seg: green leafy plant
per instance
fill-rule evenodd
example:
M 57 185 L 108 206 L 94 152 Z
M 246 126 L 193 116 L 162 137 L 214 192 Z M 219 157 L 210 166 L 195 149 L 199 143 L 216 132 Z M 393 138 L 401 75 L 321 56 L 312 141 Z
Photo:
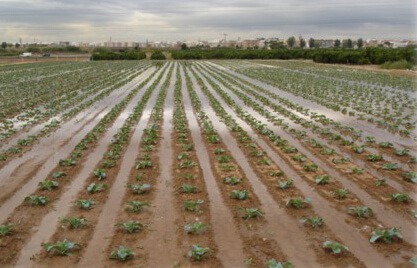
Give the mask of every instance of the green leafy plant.
M 264 213 L 258 208 L 244 208 L 242 207 L 238 209 L 242 212 L 243 212 L 242 218 L 245 219 L 249 219 L 263 217 L 264 215 Z
M 144 228 L 143 224 L 137 221 L 131 220 L 130 220 L 126 222 L 117 223 L 115 226 L 120 228 L 126 232 L 129 233 L 133 233 L 141 230 Z
M 137 169 L 144 169 L 152 167 L 153 165 L 152 161 L 139 161 L 138 163 L 137 161 L 136 168 Z
M 40 182 L 39 181 L 38 187 L 42 190 L 51 191 L 51 190 L 56 188 L 60 185 L 59 184 L 57 181 L 49 180 L 45 180 Z
M 207 140 L 211 143 L 219 143 L 220 141 L 220 140 L 219 136 L 215 135 L 209 135 L 208 137 L 207 135 Z
M 324 222 L 322 218 L 320 217 L 310 217 L 301 220 L 302 223 L 307 225 L 313 228 L 318 228 L 322 226 Z
M 197 186 L 196 188 L 195 186 L 188 184 L 182 184 L 179 188 L 180 192 L 185 193 L 194 193 L 198 192 Z
M 143 184 L 139 185 L 138 184 L 134 184 L 129 186 L 133 193 L 138 194 L 143 194 L 149 192 L 151 189 L 151 185 L 149 184 Z
M 229 163 L 231 161 L 231 157 L 226 155 L 222 155 L 222 156 L 217 157 L 217 161 L 220 163 Z
M 79 199 L 81 200 L 77 200 L 76 203 L 79 207 L 79 208 L 87 210 L 90 209 L 92 209 L 94 204 L 95 204 L 94 200 L 90 199 Z
M 124 246 L 118 246 L 120 247 L 116 250 L 112 251 L 109 257 L 111 259 L 113 259 L 121 261 L 126 261 L 133 258 L 134 256 L 134 254 L 132 250 L 128 248 L 122 247 Z
M 48 202 L 49 201 L 47 197 L 46 196 L 42 196 L 32 195 L 31 196 L 27 196 L 25 199 L 25 202 L 27 202 L 33 206 L 45 206 Z
M 202 247 L 198 245 L 192 245 L 187 255 L 192 261 L 201 261 L 205 255 L 207 255 L 210 251 L 211 250 L 207 247 Z
M 327 175 L 317 175 L 319 176 L 315 176 L 314 179 L 316 184 L 321 185 L 328 184 L 330 180 L 330 177 Z
M 373 154 L 369 154 L 367 157 L 368 161 L 373 162 L 375 162 L 383 160 L 383 156 L 381 155 Z
M 240 200 L 244 200 L 248 198 L 249 195 L 249 191 L 247 190 L 232 190 L 230 194 L 230 197 L 234 199 Z
M 267 268 L 294 268 L 293 264 L 290 262 L 280 262 L 275 259 L 271 259 L 267 261 L 266 262 L 265 264 Z
M 287 146 L 289 147 L 284 147 L 283 150 L 283 152 L 287 154 L 299 152 L 298 151 L 295 147 L 293 147 Z
M 339 243 L 331 241 L 325 241 L 322 246 L 324 247 L 322 248 L 329 250 L 334 254 L 338 255 L 344 252 L 348 251 L 348 248 L 345 246 Z
M 355 174 L 363 174 L 364 170 L 356 167 L 355 167 L 353 168 L 352 169 L 352 173 Z
M 223 179 L 223 182 L 226 184 L 231 185 L 235 185 L 241 182 L 242 180 L 242 179 L 234 177 L 227 177 Z
M 404 193 L 393 193 L 395 194 L 390 194 L 389 197 L 390 197 L 392 201 L 399 202 L 409 202 L 410 200 L 410 198 L 408 194 Z
M 296 208 L 298 209 L 306 207 L 311 201 L 309 198 L 307 198 L 304 200 L 300 198 L 292 198 L 287 201 L 286 206 Z
M 365 146 L 363 145 L 353 145 L 352 148 L 353 151 L 358 154 L 362 154 L 364 150 Z
M 389 228 L 387 229 L 376 229 L 372 232 L 370 240 L 368 240 L 372 243 L 376 243 L 375 242 L 381 241 L 387 244 L 392 243 L 393 240 L 395 239 L 402 240 L 403 238 L 401 234 L 397 228 Z
M 381 168 L 384 170 L 397 170 L 398 168 L 398 164 L 394 163 L 385 163 L 381 165 Z
M 417 183 L 417 173 L 415 172 L 406 172 L 402 173 L 402 175 L 403 179 L 409 182 L 416 183 Z
M 184 232 L 188 234 L 199 234 L 203 233 L 206 229 L 206 224 L 202 222 L 192 222 L 194 223 L 189 223 L 184 226 Z
M 126 204 L 126 208 L 128 211 L 137 213 L 142 211 L 144 209 L 142 208 L 148 206 L 149 208 L 150 204 L 149 202 L 137 201 L 130 201 Z
M 75 249 L 79 249 L 81 245 L 77 244 L 66 239 L 65 240 L 56 242 L 55 244 L 51 243 L 43 243 L 42 246 L 46 251 L 47 252 L 56 255 L 70 256 L 73 255 L 69 252 Z
M 336 189 L 333 193 L 333 195 L 336 197 L 334 198 L 341 199 L 345 199 L 347 196 L 349 192 L 347 189 L 342 188 L 340 189 Z
M 60 222 L 64 224 L 68 224 L 71 229 L 77 229 L 82 227 L 86 225 L 87 221 L 84 217 L 65 217 L 60 220 Z
M 66 173 L 61 171 L 56 171 L 58 172 L 54 172 L 52 175 L 53 178 L 56 179 L 61 178 L 66 176 Z
M 373 212 L 371 208 L 364 206 L 356 206 L 354 207 L 349 207 L 348 212 L 350 214 L 356 216 L 360 218 L 368 218 L 373 216 Z
M 389 142 L 380 142 L 378 145 L 382 148 L 389 148 L 393 146 L 393 144 Z
M 296 155 L 292 156 L 292 159 L 298 162 L 303 162 L 307 161 L 307 158 L 303 155 Z
M 311 164 L 307 164 L 303 165 L 303 170 L 309 172 L 316 172 L 318 168 L 318 166 L 316 164 L 312 163 Z
M 386 180 L 384 179 L 378 179 L 375 181 L 375 185 L 379 187 L 380 186 L 385 186 L 386 184 Z
M 15 224 L 10 223 L 8 224 L 0 225 L 0 237 L 3 236 L 11 234 L 15 225 Z
M 186 200 L 185 202 L 184 200 L 183 206 L 185 210 L 193 212 L 200 212 L 200 205 L 201 205 L 205 202 L 202 200 Z
M 287 189 L 293 186 L 293 180 L 291 179 L 287 179 L 285 180 L 279 180 L 277 181 L 278 185 L 279 188 L 283 190 L 286 189 Z
M 97 169 L 94 171 L 94 175 L 100 180 L 103 180 L 107 178 L 107 175 L 104 169 Z
M 394 155 L 401 156 L 405 156 L 409 154 L 409 150 L 407 149 L 395 149 L 394 153 L 396 154 Z
M 76 161 L 74 159 L 70 158 L 68 159 L 63 159 L 59 160 L 59 166 L 64 166 L 68 167 L 70 166 L 74 166 L 76 165 Z
M 221 148 L 216 148 L 214 151 L 215 154 L 221 154 L 225 153 L 225 150 Z
M 95 193 L 103 191 L 107 189 L 107 186 L 103 184 L 101 184 L 91 183 L 87 188 L 87 192 L 91 194 L 91 193 Z

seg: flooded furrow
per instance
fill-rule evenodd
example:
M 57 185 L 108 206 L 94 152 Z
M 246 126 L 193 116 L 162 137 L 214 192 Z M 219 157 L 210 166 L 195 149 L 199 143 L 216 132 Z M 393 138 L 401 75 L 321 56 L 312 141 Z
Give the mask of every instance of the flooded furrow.
M 329 109 L 316 103 L 311 101 L 294 95 L 288 92 L 284 91 L 265 83 L 247 76 L 231 70 L 227 68 L 212 62 L 206 62 L 209 64 L 233 76 L 240 78 L 249 83 L 251 83 L 264 89 L 275 93 L 291 101 L 296 104 L 300 105 L 304 107 L 308 107 L 311 112 L 315 112 L 319 114 L 324 114 L 326 117 L 342 123 L 347 124 L 357 129 L 362 130 L 363 134 L 367 136 L 374 136 L 377 140 L 384 141 L 388 141 L 399 146 L 404 146 L 408 148 L 416 148 L 415 144 L 412 140 L 401 137 L 396 136 L 383 129 L 379 129 L 370 125 L 365 125 L 361 122 L 348 117 L 338 112 Z
M 208 153 L 201 136 L 201 131 L 196 116 L 193 111 L 189 94 L 183 81 L 182 86 L 182 94 L 184 102 L 184 108 L 187 120 L 195 147 L 196 153 L 202 169 L 204 179 L 207 189 L 211 207 L 210 211 L 211 215 L 211 224 L 214 234 L 215 241 L 219 248 L 218 257 L 225 267 L 243 267 L 242 263 L 245 258 L 242 249 L 242 242 L 240 239 L 236 229 L 235 230 L 232 216 L 225 205 L 217 185 L 210 163 L 207 159 L 209 159 Z M 181 67 L 181 80 L 184 81 L 184 71 Z
M 93 170 L 92 170 L 99 162 L 111 143 L 113 137 L 123 125 L 125 121 L 132 112 L 135 106 L 143 96 L 147 89 L 153 82 L 157 76 L 156 74 L 153 79 L 149 81 L 147 85 L 139 91 L 120 114 L 113 124 L 108 129 L 101 140 L 98 142 L 98 146 L 87 156 L 87 160 L 83 164 L 82 168 L 66 187 L 63 194 L 54 205 L 55 209 L 50 211 L 42 220 L 40 224 L 36 227 L 34 227 L 33 234 L 28 242 L 24 246 L 22 249 L 15 265 L 18 267 L 27 267 L 31 265 L 31 257 L 39 252 L 41 243 L 49 240 L 60 225 L 59 219 L 67 215 L 75 201 L 78 192 L 82 190 L 85 182 Z
M 121 162 L 119 171 L 111 188 L 106 201 L 101 211 L 91 239 L 83 252 L 80 262 L 76 265 L 79 267 L 103 267 L 108 258 L 102 254 L 108 247 L 110 240 L 114 233 L 114 226 L 118 212 L 122 206 L 122 201 L 126 191 L 126 184 L 128 180 L 130 171 L 135 166 L 135 158 L 145 129 L 150 119 L 152 109 L 156 102 L 157 95 L 161 85 L 161 83 L 154 90 L 150 98 L 147 103 L 145 108 L 139 121 L 135 127 L 127 148 Z M 161 80 L 162 81 L 166 79 L 167 72 L 166 71 Z
M 243 170 L 247 179 L 250 181 L 255 193 L 259 198 L 268 223 L 268 230 L 272 233 L 273 237 L 279 244 L 294 265 L 301 267 L 306 267 L 310 265 L 314 265 L 319 266 L 315 254 L 304 241 L 304 236 L 302 232 L 298 227 L 298 222 L 287 215 L 285 211 L 277 204 L 269 194 L 265 186 L 254 172 L 244 154 L 230 133 L 226 125 L 219 120 L 208 102 L 207 98 L 201 92 L 194 77 L 190 74 L 195 89 L 203 106 L 204 111 L 212 122 L 214 127 L 222 139 L 226 141 L 226 146 Z M 279 243 L 282 241 L 291 241 L 291 243 Z M 278 222 L 276 219 L 280 219 Z
M 13 160 L 7 167 L 7 172 L 1 171 L 0 183 L 7 183 L 6 178 L 11 178 L 11 174 L 16 171 L 13 167 L 24 168 L 19 162 L 23 163 L 31 159 L 37 159 L 30 164 L 36 167 L 38 163 L 42 163 L 42 168 L 37 171 L 30 180 L 16 191 L 13 196 L 2 203 L 0 209 L 0 222 L 4 222 L 10 214 L 22 201 L 25 197 L 36 190 L 38 183 L 48 175 L 56 165 L 56 162 L 60 159 L 66 158 L 71 151 L 81 140 L 96 124 L 103 117 L 122 99 L 113 97 L 111 94 L 102 105 L 108 106 L 96 114 L 93 120 L 86 125 L 82 124 L 80 129 L 73 126 L 78 124 L 72 122 L 72 120 L 58 131 L 60 133 L 47 138 L 30 152 L 19 159 L 18 163 L 12 164 Z M 50 146 L 59 142 L 59 139 L 55 136 L 59 136 L 62 138 L 67 138 L 74 132 L 73 129 L 78 133 L 74 136 L 72 136 L 69 142 L 59 149 L 51 150 Z M 14 175 L 13 182 L 18 188 L 20 182 L 27 177 L 18 178 Z M 126 90 L 123 96 L 127 95 L 130 90 Z M 43 153 L 47 157 L 40 157 Z M 130 88 L 134 88 L 132 85 Z M 27 175 L 26 173 L 21 175 Z
M 349 220 L 346 214 L 341 213 L 337 210 L 325 199 L 315 191 L 299 176 L 297 172 L 286 163 L 266 142 L 259 138 L 249 125 L 238 117 L 225 103 L 223 106 L 234 119 L 249 135 L 252 139 L 256 140 L 259 145 L 267 154 L 285 173 L 288 177 L 293 179 L 296 187 L 300 189 L 304 195 L 312 199 L 312 207 L 324 220 L 333 232 L 342 239 L 343 243 L 347 245 L 352 253 L 369 267 L 387 267 L 387 260 L 370 245 L 355 228 L 347 223 Z M 245 110 L 253 115 L 257 115 L 255 111 L 249 108 Z M 216 99 L 221 100 L 222 98 L 213 92 L 213 94 L 218 97 Z

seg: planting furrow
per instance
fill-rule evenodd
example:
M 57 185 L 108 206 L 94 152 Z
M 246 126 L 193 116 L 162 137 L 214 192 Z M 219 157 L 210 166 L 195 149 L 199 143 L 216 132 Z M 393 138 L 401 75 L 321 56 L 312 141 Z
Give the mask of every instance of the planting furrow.
M 97 111 L 89 116 L 87 123 L 82 121 L 78 123 L 71 120 L 60 128 L 56 133 L 44 139 L 42 143 L 36 144 L 31 151 L 24 155 L 20 158 L 12 160 L 8 165 L 1 169 L 0 185 L 3 190 L 0 196 L 0 200 L 3 200 L 0 209 L 0 222 L 4 221 L 16 206 L 20 204 L 24 197 L 35 190 L 38 183 L 49 174 L 55 165 L 57 160 L 66 158 L 68 154 L 97 123 L 102 118 L 125 96 L 129 93 L 129 91 L 136 86 L 136 83 L 124 88 L 126 91 L 121 96 L 115 97 L 120 92 L 115 92 L 104 99 L 89 109 Z M 22 187 L 21 184 L 28 180 L 31 180 Z M 51 151 L 51 143 L 53 147 Z M 11 193 L 15 194 L 11 197 Z
M 9 237 L 8 242 L 14 247 L 10 248 L 4 248 L 9 254 L 2 254 L 6 259 L 2 259 L 2 262 L 12 262 L 16 261 L 13 256 L 18 253 L 19 249 L 26 244 L 22 252 L 19 262 L 24 266 L 28 265 L 29 259 L 32 255 L 24 255 L 37 252 L 40 246 L 40 242 L 52 235 L 54 230 L 50 228 L 52 220 L 68 210 L 69 205 L 68 200 L 72 200 L 80 187 L 82 187 L 82 181 L 86 179 L 86 174 L 91 173 L 91 168 L 88 164 L 94 162 L 98 162 L 98 158 L 94 156 L 105 150 L 110 142 L 114 130 L 118 130 L 120 125 L 124 122 L 127 116 L 127 112 L 131 110 L 137 101 L 143 97 L 143 91 L 137 94 L 141 86 L 129 92 L 128 97 L 114 107 L 85 137 L 75 148 L 68 159 L 59 162 L 59 166 L 45 178 L 43 182 L 38 184 L 40 188 L 32 197 L 46 197 L 47 208 L 37 207 L 33 203 L 31 208 L 31 206 L 24 204 L 18 207 L 8 219 L 8 221 L 16 225 L 16 234 Z M 113 128 L 106 135 L 104 140 L 99 140 L 106 126 Z M 43 188 L 53 182 L 57 183 L 57 189 L 49 188 Z M 52 211 L 49 202 L 56 202 L 56 210 Z M 30 242 L 25 244 L 31 234 L 35 234 Z M 78 168 L 77 160 L 84 164 Z M 71 188 L 65 187 L 72 182 Z M 39 224 L 41 222 L 37 229 L 31 229 Z M 71 163 L 70 166 L 64 163 Z M 60 198 L 61 192 L 64 195 Z M 126 111 L 122 111 L 126 106 Z M 43 218 L 46 213 L 47 217 Z M 141 85 L 145 85 L 144 81 Z M 48 179 L 52 176 L 52 180 Z
M 213 122 L 213 126 L 217 131 L 221 139 L 228 142 L 225 143 L 232 156 L 236 159 L 237 163 L 242 169 L 246 178 L 248 179 L 253 189 L 254 194 L 259 198 L 262 212 L 265 212 L 265 217 L 267 221 L 265 228 L 272 237 L 272 239 L 278 242 L 289 259 L 292 262 L 297 266 L 302 266 L 314 265 L 319 266 L 318 260 L 314 252 L 306 245 L 310 244 L 305 239 L 297 226 L 297 221 L 288 217 L 286 213 L 271 197 L 268 192 L 266 187 L 262 184 L 244 155 L 245 155 L 236 142 L 225 125 L 216 119 L 216 115 L 208 103 L 207 99 L 201 93 L 194 76 L 190 76 L 202 104 L 202 108 L 205 112 L 209 119 Z M 290 243 L 279 243 L 282 241 L 293 241 Z
M 299 139 L 306 136 L 308 132 L 304 131 L 302 136 L 297 137 L 304 146 L 312 151 L 317 157 L 322 159 L 335 169 L 344 174 L 356 177 L 353 179 L 362 185 L 364 189 L 374 197 L 382 202 L 386 202 L 386 196 L 397 191 L 412 191 L 411 183 L 404 180 L 402 176 L 405 172 L 397 171 L 396 179 L 403 184 L 400 185 L 397 181 L 392 179 L 393 172 L 391 171 L 390 177 L 379 174 L 378 170 L 382 166 L 373 166 L 372 168 L 366 167 L 370 172 L 365 174 L 363 170 L 358 174 L 350 172 L 352 171 L 361 170 L 353 164 L 346 161 L 339 163 L 334 161 L 344 160 L 347 154 L 344 154 L 342 158 L 336 154 L 341 152 L 331 147 L 325 147 L 321 144 L 327 144 L 327 142 L 318 143 L 317 140 L 322 140 L 314 135 L 309 135 L 318 139 L 310 139 L 303 140 Z M 268 119 L 269 125 L 274 124 L 280 125 L 278 124 L 284 120 L 275 118 L 277 116 L 271 116 L 275 113 L 266 107 L 262 107 L 262 104 L 240 92 L 233 90 L 233 88 L 227 87 L 226 91 L 229 91 L 231 99 L 237 104 L 242 107 L 247 106 L 256 110 L 260 117 L 264 118 L 264 121 Z M 212 78 L 216 85 L 224 92 L 226 84 L 219 83 L 217 78 Z M 385 187 L 375 187 L 375 181 L 384 179 L 386 184 Z M 403 212 L 406 217 L 411 218 L 411 215 L 407 209 Z M 414 194 L 410 194 L 411 199 L 415 199 Z M 288 131 L 284 127 L 284 131 L 289 135 Z M 359 165 L 363 166 L 363 162 L 361 160 Z M 397 208 L 395 205 L 393 209 Z
M 190 96 L 188 95 L 187 88 L 184 82 L 182 82 L 182 86 L 181 86 L 186 118 L 191 132 L 191 136 L 195 146 L 195 150 L 202 169 L 203 176 L 207 189 L 211 207 L 211 224 L 214 234 L 214 238 L 219 250 L 218 257 L 225 267 L 241 267 L 245 257 L 242 250 L 243 246 L 238 234 L 234 226 L 233 220 L 232 216 L 226 207 L 219 191 L 217 187 L 213 172 L 209 161 L 206 160 L 209 159 L 206 147 L 202 139 L 199 125 L 196 116 L 193 112 Z M 183 68 L 181 70 L 181 80 L 185 81 Z
M 361 238 L 361 234 L 356 231 L 353 227 L 345 222 L 346 219 L 349 223 L 351 220 L 347 216 L 334 209 L 325 198 L 314 191 L 311 190 L 311 186 L 300 177 L 295 170 L 288 165 L 268 144 L 261 139 L 257 139 L 257 136 L 251 128 L 243 121 L 236 116 L 232 116 L 238 123 L 249 135 L 252 139 L 256 139 L 260 146 L 279 167 L 287 173 L 288 177 L 293 179 L 296 186 L 302 191 L 305 196 L 312 197 L 313 208 L 322 216 L 331 229 L 340 237 L 341 237 L 343 242 L 347 244 L 353 253 L 368 266 L 372 263 L 380 262 L 380 265 L 384 265 L 384 258 L 380 255 L 366 242 Z M 391 260 L 393 263 L 400 262 L 401 256 L 391 256 Z M 229 108 L 225 108 L 228 115 L 234 115 L 234 112 Z M 246 109 L 251 114 L 255 114 L 250 109 Z M 317 202 L 321 206 L 313 206 Z M 222 107 L 227 107 L 227 105 L 223 103 Z M 222 97 L 217 97 L 219 101 Z M 346 230 L 351 230 L 351 232 L 346 232 Z M 371 258 L 368 256 L 374 256 Z
M 148 100 L 140 118 L 140 119 L 133 129 L 133 133 L 122 158 L 119 171 L 115 175 L 114 181 L 107 198 L 99 214 L 90 240 L 82 255 L 78 265 L 80 267 L 92 267 L 97 266 L 102 267 L 108 257 L 102 254 L 107 249 L 110 242 L 109 238 L 111 238 L 114 231 L 114 225 L 116 222 L 118 211 L 122 205 L 122 201 L 126 190 L 126 184 L 129 178 L 129 174 L 131 170 L 135 165 L 135 157 L 145 129 L 151 116 L 152 107 L 155 105 L 157 98 L 157 93 L 162 85 L 160 83 L 153 91 Z M 165 80 L 167 75 L 166 70 L 161 80 L 161 81 Z
M 173 123 L 174 127 L 171 138 L 173 142 L 173 154 L 170 156 L 176 158 L 176 164 L 171 167 L 173 178 L 173 187 L 176 193 L 175 204 L 175 210 L 179 216 L 177 224 L 178 236 L 177 244 L 183 252 L 187 252 L 191 246 L 196 245 L 209 248 L 209 253 L 204 256 L 203 262 L 190 262 L 189 266 L 206 267 L 222 267 L 221 261 L 217 258 L 218 247 L 214 241 L 214 234 L 210 224 L 211 222 L 211 208 L 206 186 L 203 177 L 201 167 L 196 155 L 195 148 L 185 114 L 181 89 L 182 87 L 186 87 L 185 81 L 181 80 L 180 67 L 178 64 L 177 79 L 174 92 L 174 102 L 175 106 Z M 190 201 L 203 200 L 198 209 L 190 206 Z
M 104 154 L 111 143 L 113 137 L 119 130 L 121 128 L 128 117 L 133 111 L 135 106 L 143 96 L 146 90 L 141 89 L 134 97 L 120 114 L 114 122 L 108 129 L 101 140 L 98 141 L 98 146 L 96 147 L 86 156 L 87 158 L 79 172 L 73 177 L 71 182 L 67 185 L 63 195 L 59 198 L 54 207 L 55 209 L 46 214 L 39 225 L 33 232 L 33 234 L 28 242 L 23 247 L 17 260 L 16 266 L 20 266 L 25 267 L 30 265 L 30 258 L 39 252 L 41 243 L 50 239 L 59 226 L 59 219 L 64 217 L 69 211 L 72 205 L 75 201 L 76 194 L 84 187 L 85 182 L 92 172 L 91 167 L 98 165 L 101 158 Z M 50 223 L 56 223 L 55 229 Z
M 388 141 L 401 147 L 402 146 L 408 148 L 415 148 L 414 142 L 409 139 L 398 137 L 386 131 L 381 131 L 381 129 L 374 128 L 369 125 L 366 125 L 361 122 L 356 120 L 354 121 L 350 118 L 338 112 L 331 110 L 312 101 L 294 95 L 267 84 L 258 80 L 254 79 L 242 74 L 236 72 L 214 63 L 209 62 L 207 63 L 211 65 L 222 71 L 231 75 L 239 78 L 249 83 L 260 87 L 272 92 L 274 92 L 296 104 L 300 105 L 304 107 L 309 107 L 310 112 L 315 112 L 320 113 L 325 115 L 326 117 L 345 124 L 348 124 L 353 127 L 362 131 L 365 135 L 369 136 L 373 136 L 382 141 Z
M 112 86 L 102 90 L 90 97 L 84 100 L 74 107 L 71 107 L 46 122 L 36 125 L 31 128 L 24 131 L 4 144 L 4 145 L 1 149 L 3 153 L 0 154 L 8 159 L 4 159 L 2 165 L 6 165 L 12 158 L 7 154 L 10 152 L 15 152 L 10 156 L 15 156 L 23 154 L 30 151 L 35 142 L 39 142 L 41 138 L 46 136 L 57 129 L 66 122 L 76 116 L 76 122 L 81 122 L 88 116 L 95 111 L 91 109 L 88 113 L 84 113 L 83 110 L 89 107 L 107 96 L 113 91 L 117 89 L 120 93 L 119 96 L 124 93 L 126 89 L 123 85 L 129 83 L 127 82 L 135 83 L 139 82 L 148 76 L 155 70 L 152 68 L 146 69 L 133 75 L 137 76 L 133 79 L 124 80 Z

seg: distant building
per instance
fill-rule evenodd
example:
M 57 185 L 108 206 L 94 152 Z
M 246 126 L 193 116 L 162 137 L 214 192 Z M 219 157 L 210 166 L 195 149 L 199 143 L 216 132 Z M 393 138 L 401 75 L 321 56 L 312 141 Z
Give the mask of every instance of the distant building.
M 334 46 L 334 40 L 330 39 L 319 39 L 321 40 L 316 40 L 317 43 L 318 41 L 319 47 L 324 48 L 330 48 Z

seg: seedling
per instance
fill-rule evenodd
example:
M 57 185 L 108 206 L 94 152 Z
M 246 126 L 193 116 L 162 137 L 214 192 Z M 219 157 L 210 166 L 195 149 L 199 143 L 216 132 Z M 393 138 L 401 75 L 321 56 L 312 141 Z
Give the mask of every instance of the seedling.
M 61 171 L 57 171 L 59 172 L 54 172 L 52 175 L 53 178 L 56 179 L 61 178 L 66 176 L 66 173 Z
M 178 168 L 182 169 L 187 168 L 191 168 L 198 165 L 197 164 L 197 163 L 191 160 L 183 160 L 185 161 L 180 161 L 182 162 L 178 163 Z
M 205 248 L 198 245 L 192 245 L 190 249 L 187 254 L 189 258 L 193 261 L 201 261 L 205 255 L 209 253 L 210 251 L 209 247 Z
M 48 202 L 49 201 L 47 197 L 46 196 L 42 196 L 32 195 L 31 196 L 27 196 L 25 199 L 25 202 L 27 202 L 33 206 L 45 206 Z
M 293 186 L 293 181 L 292 179 L 288 179 L 286 180 L 279 180 L 277 181 L 278 185 L 279 188 L 282 189 L 282 190 L 287 189 Z
M 348 213 L 352 215 L 356 216 L 360 218 L 368 218 L 373 216 L 373 212 L 371 208 L 364 206 L 354 206 L 356 207 L 351 207 L 348 209 Z
M 11 234 L 15 225 L 16 224 L 12 224 L 10 223 L 8 224 L 0 225 L 0 237 L 3 236 Z
M 393 171 L 398 169 L 398 164 L 394 163 L 386 163 L 382 165 L 381 164 L 381 168 L 384 170 L 388 170 Z
M 281 171 L 270 171 L 269 174 L 271 177 L 280 177 L 284 175 L 285 174 Z
M 238 178 L 232 177 L 227 177 L 225 178 L 224 178 L 223 182 L 226 184 L 231 185 L 235 185 L 241 182 L 243 180 Z
M 77 200 L 76 203 L 79 207 L 79 208 L 87 210 L 92 209 L 94 204 L 95 204 L 94 200 L 90 199 L 79 199 L 81 200 Z
M 375 185 L 379 187 L 380 186 L 385 186 L 386 184 L 386 180 L 384 179 L 378 179 L 375 181 Z
M 68 224 L 71 229 L 76 229 L 80 228 L 85 225 L 86 225 L 87 221 L 85 218 L 81 217 L 77 218 L 78 217 L 66 217 L 61 219 L 60 222 L 64 224 Z
M 325 241 L 322 246 L 324 247 L 322 248 L 329 250 L 334 254 L 338 255 L 346 251 L 348 251 L 348 248 L 345 246 L 339 243 L 331 241 Z
M 373 154 L 369 154 L 367 157 L 368 161 L 373 162 L 375 162 L 383 160 L 383 156 L 381 155 Z
M 220 163 L 229 163 L 231 161 L 231 157 L 226 155 L 222 155 L 222 156 L 217 157 L 217 161 Z
M 310 217 L 301 220 L 302 223 L 307 225 L 313 228 L 318 228 L 322 226 L 324 222 L 322 218 L 320 217 Z
M 265 264 L 267 268 L 292 268 L 294 267 L 292 263 L 290 262 L 280 262 L 275 259 L 271 259 L 267 261 L 266 262 Z
M 49 180 L 45 180 L 40 182 L 39 181 L 38 187 L 42 190 L 51 191 L 53 189 L 57 188 L 59 185 L 60 184 L 56 181 Z
M 215 154 L 221 154 L 225 153 L 225 150 L 221 148 L 216 148 L 214 151 Z
M 219 136 L 215 135 L 209 135 L 208 137 L 207 135 L 207 140 L 211 143 L 219 143 L 220 141 L 220 140 Z
M 232 190 L 230 194 L 230 197 L 234 199 L 240 200 L 244 200 L 248 198 L 249 194 L 248 190 Z
M 323 149 L 319 152 L 323 155 L 331 155 L 335 153 L 335 150 L 330 148 L 325 148 Z
M 304 171 L 311 172 L 316 172 L 318 168 L 318 166 L 316 164 L 312 163 L 311 164 L 307 164 L 303 165 L 303 167 Z
M 390 194 L 389 197 L 390 197 L 392 201 L 399 202 L 409 202 L 410 200 L 410 198 L 408 194 L 404 193 L 393 193 L 395 194 Z
M 73 255 L 69 252 L 75 249 L 80 248 L 80 245 L 66 239 L 62 241 L 58 241 L 56 244 L 50 243 L 42 243 L 42 247 L 46 250 L 46 252 L 56 255 L 70 256 Z
M 195 222 L 193 223 L 189 223 L 184 226 L 184 232 L 188 234 L 200 234 L 204 232 L 206 228 L 206 224 L 205 224 L 202 222 Z
M 389 148 L 393 146 L 393 144 L 389 142 L 380 142 L 378 145 L 382 148 Z
M 94 175 L 99 179 L 97 180 L 103 180 L 107 178 L 107 175 L 104 169 L 97 169 L 94 171 Z
M 106 185 L 102 184 L 91 183 L 87 188 L 87 192 L 91 194 L 94 193 L 100 192 L 105 190 L 107 187 Z
M 132 184 L 134 185 L 130 185 L 129 187 L 132 191 L 133 193 L 138 194 L 143 194 L 149 192 L 151 188 L 151 185 L 149 184 L 144 184 L 140 185 L 136 184 Z
M 288 147 L 283 148 L 283 152 L 287 154 L 294 153 L 298 152 L 297 148 L 288 146 Z
M 349 192 L 347 189 L 346 189 L 340 188 L 342 189 L 338 189 L 333 192 L 333 195 L 336 197 L 334 198 L 341 199 L 345 199 L 347 196 Z
M 177 157 L 178 160 L 188 159 L 189 158 L 189 154 L 187 153 L 180 153 Z
M 287 201 L 286 206 L 296 208 L 298 209 L 306 207 L 311 201 L 311 199 L 307 198 L 304 200 L 303 200 L 300 198 L 292 198 Z
M 355 174 L 363 174 L 364 170 L 359 168 L 354 167 L 353 169 L 352 167 L 352 173 Z
M 152 167 L 153 165 L 152 161 L 139 161 L 138 163 L 137 161 L 136 168 L 137 169 L 144 169 Z
M 196 188 L 195 186 L 188 184 L 184 184 L 179 187 L 180 192 L 185 193 L 194 193 L 198 192 L 197 186 Z
M 115 226 L 120 228 L 126 232 L 129 233 L 133 233 L 143 229 L 144 228 L 143 224 L 137 221 L 131 220 L 130 221 L 119 223 L 118 222 Z
M 403 179 L 409 182 L 416 183 L 417 183 L 417 173 L 413 172 L 406 172 L 402 173 L 402 175 Z
M 327 175 L 317 175 L 319 176 L 315 176 L 314 179 L 316 184 L 321 185 L 328 184 L 330 180 L 330 177 Z
M 394 155 L 400 156 L 404 156 L 408 155 L 409 151 L 408 149 L 395 149 L 394 153 L 396 154 Z
M 385 242 L 383 243 L 390 244 L 395 239 L 402 240 L 403 238 L 401 234 L 397 228 L 390 228 L 386 229 L 377 229 L 373 230 L 372 235 L 369 241 L 372 243 L 374 243 L 380 241 Z
M 264 216 L 264 213 L 258 208 L 244 208 L 242 207 L 238 209 L 243 212 L 242 218 L 248 220 L 246 219 L 259 218 Z
M 104 168 L 111 168 L 115 166 L 116 162 L 113 160 L 105 160 L 101 162 L 101 167 Z
M 121 261 L 126 261 L 133 258 L 134 256 L 134 254 L 132 250 L 128 248 L 122 247 L 124 246 L 118 246 L 120 247 L 116 250 L 112 251 L 109 257 L 111 259 L 113 259 Z
M 130 201 L 126 204 L 126 208 L 128 211 L 137 213 L 142 211 L 143 209 L 143 207 L 148 206 L 149 208 L 150 204 L 149 202 L 137 201 Z
M 64 166 L 68 167 L 70 166 L 74 166 L 76 165 L 76 161 L 74 159 L 68 158 L 70 159 L 63 159 L 59 160 L 59 166 Z
M 354 145 L 353 147 L 352 145 L 352 149 L 355 153 L 359 154 L 362 154 L 364 150 L 365 146 L 363 145 Z
M 202 200 L 186 200 L 188 201 L 184 201 L 183 206 L 185 210 L 193 212 L 200 212 L 200 208 L 199 210 L 200 205 L 204 203 L 204 201 Z

